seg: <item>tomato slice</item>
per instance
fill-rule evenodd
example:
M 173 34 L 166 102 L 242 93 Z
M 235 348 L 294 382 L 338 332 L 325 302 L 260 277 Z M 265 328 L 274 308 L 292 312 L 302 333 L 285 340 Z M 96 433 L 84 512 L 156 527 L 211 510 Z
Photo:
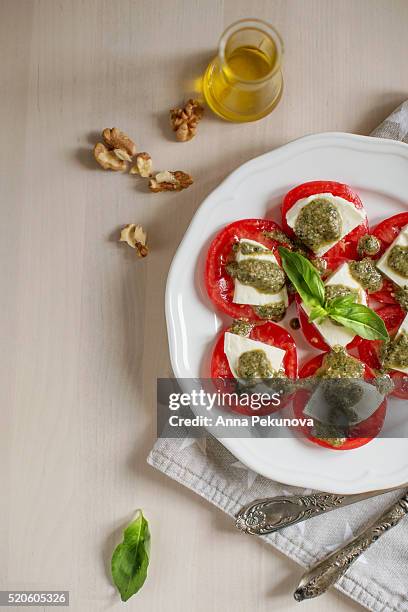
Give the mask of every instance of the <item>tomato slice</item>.
M 331 347 L 327 344 L 322 335 L 316 326 L 308 321 L 308 316 L 301 305 L 302 300 L 299 295 L 296 295 L 296 303 L 298 316 L 302 331 L 308 343 L 316 349 L 328 352 Z M 350 350 L 358 346 L 362 339 L 361 337 L 356 335 L 350 343 L 345 347 Z
M 234 318 L 244 318 L 254 321 L 261 321 L 250 305 L 237 304 L 233 302 L 234 286 L 234 280 L 226 271 L 225 267 L 232 257 L 232 246 L 238 241 L 245 238 L 259 242 L 274 252 L 279 264 L 281 260 L 277 251 L 279 243 L 265 236 L 263 232 L 270 232 L 276 230 L 283 231 L 274 221 L 263 219 L 245 219 L 231 223 L 218 233 L 211 244 L 207 255 L 205 281 L 209 297 L 220 310 Z
M 283 361 L 283 366 L 286 376 L 290 379 L 296 379 L 297 375 L 297 355 L 296 346 L 294 340 L 288 331 L 273 322 L 265 322 L 264 324 L 254 325 L 250 333 L 249 338 L 281 349 L 285 351 L 285 355 Z M 227 327 L 220 335 L 213 350 L 211 362 L 211 377 L 214 381 L 218 389 L 230 393 L 235 390 L 235 379 L 230 369 L 226 355 L 224 351 L 224 339 L 225 333 L 231 329 Z M 291 398 L 289 396 L 283 400 L 279 406 L 264 407 L 257 412 L 257 414 L 263 415 L 272 413 L 283 408 Z M 244 414 L 254 414 L 247 406 L 243 406 L 238 403 L 230 403 L 231 410 Z
M 383 341 L 377 341 L 362 340 L 358 347 L 358 353 L 361 360 L 371 368 L 377 370 L 381 369 L 381 363 L 379 357 L 379 352 Z M 406 314 L 399 306 L 393 305 L 389 305 L 376 309 L 377 314 L 383 319 L 386 327 L 390 335 L 394 335 L 398 330 L 406 315 Z M 391 395 L 404 399 L 408 399 L 408 376 L 402 372 L 395 370 L 391 370 L 390 375 L 394 382 L 395 388 Z
M 357 209 L 364 210 L 364 206 L 359 197 L 348 185 L 331 181 L 313 181 L 301 184 L 289 191 L 284 198 L 282 205 L 282 220 L 284 232 L 291 237 L 295 237 L 295 233 L 288 225 L 286 221 L 287 214 L 290 208 L 300 199 L 308 197 L 314 194 L 325 193 L 330 193 L 334 196 L 339 196 L 351 202 Z M 328 261 L 329 268 L 335 267 L 331 263 L 332 260 L 347 259 L 358 259 L 357 247 L 359 238 L 368 232 L 368 224 L 367 220 L 358 226 L 330 249 L 322 258 Z
M 347 439 L 340 447 L 334 447 L 323 440 L 315 437 L 311 432 L 311 428 L 306 425 L 299 427 L 303 434 L 311 441 L 321 446 L 335 450 L 350 450 L 365 445 L 378 435 L 382 428 L 386 412 L 387 402 L 386 398 L 374 413 L 366 420 L 354 426 L 350 432 L 354 436 Z M 312 392 L 300 388 L 296 393 L 293 402 L 293 406 L 295 417 L 299 419 L 305 418 L 304 410 Z M 301 369 L 299 373 L 299 378 L 306 378 L 314 375 L 321 366 L 324 358 L 324 354 L 320 354 L 308 361 Z M 367 380 L 374 378 L 374 372 L 365 364 L 364 378 Z M 367 436 L 368 431 L 370 435 Z
M 371 233 L 381 241 L 381 247 L 378 258 L 383 254 L 396 238 L 404 226 L 408 225 L 408 212 L 406 213 L 400 213 L 380 222 Z M 394 283 L 390 280 L 384 277 L 383 285 L 380 291 L 371 294 L 371 297 L 378 302 L 390 304 L 397 304 L 397 302 L 391 293 L 396 289 Z

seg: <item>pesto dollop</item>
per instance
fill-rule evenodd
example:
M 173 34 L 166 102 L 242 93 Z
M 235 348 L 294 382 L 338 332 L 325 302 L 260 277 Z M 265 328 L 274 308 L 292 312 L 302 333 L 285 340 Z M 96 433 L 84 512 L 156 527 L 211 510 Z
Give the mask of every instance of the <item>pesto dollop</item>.
M 253 326 L 254 325 L 244 320 L 239 319 L 235 319 L 237 320 L 234 320 L 229 330 L 230 332 L 241 336 L 248 337 L 252 329 Z
M 322 276 L 327 272 L 328 268 L 328 264 L 326 260 L 320 257 L 316 257 L 312 259 L 311 258 L 311 262 L 318 271 L 321 276 Z
M 245 379 L 249 380 L 257 378 L 270 378 L 273 374 L 273 370 L 265 352 L 261 349 L 254 349 L 256 350 L 247 351 L 241 354 L 238 360 L 237 372 L 239 377 Z
M 254 244 L 242 240 L 238 243 L 234 243 L 233 249 L 235 252 L 240 251 L 243 255 L 272 254 L 272 251 L 271 251 L 265 247 Z
M 403 332 L 398 333 L 394 339 L 385 343 L 383 346 L 381 353 L 381 359 L 383 367 L 388 369 L 403 368 L 408 367 L 408 335 L 404 330 Z
M 266 304 L 266 305 L 257 306 L 253 306 L 253 309 L 260 318 L 264 320 L 271 320 L 277 322 L 282 320 L 286 312 L 286 307 L 284 301 L 279 302 Z
M 380 372 L 376 377 L 373 382 L 376 387 L 381 394 L 385 396 L 390 394 L 395 389 L 395 385 L 391 377 L 388 373 L 384 372 Z
M 404 287 L 396 289 L 394 293 L 394 296 L 396 300 L 399 304 L 403 310 L 408 311 L 408 287 L 404 285 Z
M 339 212 L 337 208 L 331 201 L 324 198 L 317 198 L 304 206 L 300 212 L 296 220 L 294 230 L 299 239 L 307 246 L 314 251 L 323 246 L 339 239 L 341 235 L 342 227 L 342 220 Z
M 350 295 L 358 295 L 358 291 L 344 285 L 338 284 L 332 285 L 325 285 L 325 297 L 326 301 L 332 300 L 338 297 L 342 297 Z
M 349 263 L 349 269 L 352 276 L 364 289 L 371 293 L 378 291 L 381 289 L 383 282 L 382 276 L 376 267 L 374 262 L 369 258 L 365 258 L 360 261 L 353 261 Z
M 388 256 L 387 261 L 389 267 L 399 274 L 405 278 L 408 278 L 408 246 L 395 245 L 391 250 Z
M 355 405 L 362 399 L 364 392 L 362 387 L 356 381 L 345 379 L 329 379 L 324 381 L 323 390 L 323 394 L 326 401 L 334 411 L 336 416 L 339 417 L 346 418 L 348 423 L 357 419 L 357 415 L 352 408 Z
M 286 246 L 293 247 L 293 241 L 281 230 L 276 228 L 270 231 L 264 231 L 263 234 L 266 237 Z
M 331 446 L 336 447 L 340 447 L 345 443 L 346 439 L 344 433 L 341 429 L 330 424 L 326 424 L 316 420 L 315 419 L 314 424 L 313 435 L 317 438 L 325 442 Z
M 376 255 L 380 250 L 381 244 L 378 238 L 370 234 L 366 234 L 360 238 L 358 242 L 357 250 L 360 256 L 368 255 L 371 256 Z
M 338 346 L 334 346 L 331 351 L 324 356 L 322 364 L 316 374 L 322 378 L 362 378 L 364 375 L 364 365 L 357 359 L 347 353 L 344 347 Z
M 236 262 L 232 262 L 225 267 L 229 275 L 238 280 L 243 284 L 252 286 L 262 293 L 277 293 L 282 289 L 285 283 L 285 275 L 283 270 L 276 263 L 265 260 L 259 260 L 255 258 L 250 258 Z

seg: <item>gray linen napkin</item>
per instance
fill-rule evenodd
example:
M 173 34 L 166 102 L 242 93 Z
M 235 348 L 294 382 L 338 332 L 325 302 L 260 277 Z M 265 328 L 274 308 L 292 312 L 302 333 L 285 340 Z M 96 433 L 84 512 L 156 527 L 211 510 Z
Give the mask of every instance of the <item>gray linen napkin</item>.
M 188 487 L 224 511 L 232 516 L 245 504 L 257 498 L 288 494 L 311 492 L 272 481 L 250 470 L 240 462 L 213 437 L 202 439 L 158 439 L 148 457 L 148 463 L 170 477 Z M 381 541 L 381 557 L 377 545 L 368 550 L 349 570 L 336 586 L 340 590 L 370 610 L 377 612 L 388 611 L 408 612 L 408 522 L 403 522 L 388 533 Z M 364 526 L 369 518 L 376 516 L 401 493 L 393 492 L 350 507 L 337 510 L 330 514 L 312 519 L 268 536 L 262 536 L 266 541 L 303 566 L 311 566 L 351 538 Z M 408 143 L 408 100 L 397 109 L 373 132 L 373 136 L 400 140 Z

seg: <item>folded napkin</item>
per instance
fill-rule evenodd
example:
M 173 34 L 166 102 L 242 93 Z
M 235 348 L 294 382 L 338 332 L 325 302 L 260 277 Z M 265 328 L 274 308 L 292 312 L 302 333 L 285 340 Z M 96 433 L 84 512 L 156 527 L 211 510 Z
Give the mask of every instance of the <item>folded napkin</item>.
M 147 460 L 149 464 L 160 470 L 165 474 L 188 487 L 231 516 L 235 515 L 242 506 L 257 498 L 311 492 L 272 481 L 252 471 L 242 464 L 213 437 L 202 439 L 158 439 Z M 404 521 L 385 535 L 381 542 L 365 552 L 336 585 L 338 589 L 369 609 L 377 612 L 388 611 L 408 612 L 408 522 Z M 402 493 L 394 492 L 351 506 L 336 510 L 332 513 L 284 529 L 277 533 L 260 537 L 303 566 L 310 566 L 351 539 L 367 522 L 370 517 L 374 518 Z M 408 100 L 397 109 L 373 132 L 373 136 L 400 140 L 408 143 Z

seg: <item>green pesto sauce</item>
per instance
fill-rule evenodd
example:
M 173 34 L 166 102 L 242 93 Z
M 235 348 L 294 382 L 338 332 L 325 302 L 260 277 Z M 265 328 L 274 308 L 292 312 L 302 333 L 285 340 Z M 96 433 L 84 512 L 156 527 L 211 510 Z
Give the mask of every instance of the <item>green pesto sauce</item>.
M 233 245 L 233 249 L 235 252 L 240 251 L 243 255 L 272 254 L 272 251 L 271 251 L 265 247 L 252 244 L 252 243 L 242 241 Z
M 237 373 L 239 377 L 244 379 L 265 378 L 270 378 L 273 374 L 273 370 L 265 352 L 261 349 L 254 349 L 256 350 L 247 351 L 241 354 L 238 361 Z
M 357 415 L 352 408 L 355 405 L 362 399 L 364 393 L 363 388 L 359 384 L 352 380 L 346 379 L 328 379 L 324 381 L 323 394 L 326 401 L 332 408 L 336 416 L 340 415 L 347 418 L 349 422 L 357 420 Z
M 330 285 L 325 286 L 325 298 L 327 302 L 338 297 L 342 297 L 350 295 L 358 295 L 358 291 L 356 289 L 352 289 L 344 285 L 338 284 Z
M 359 239 L 357 249 L 360 256 L 368 255 L 371 256 L 376 255 L 380 250 L 381 244 L 378 238 L 370 234 L 366 234 Z
M 392 340 L 385 343 L 381 353 L 382 366 L 388 369 L 392 369 L 400 367 L 404 368 L 408 366 L 408 335 L 404 330 Z
M 323 378 L 362 378 L 364 375 L 364 365 L 357 359 L 347 354 L 346 350 L 340 346 L 334 346 L 330 352 L 324 356 L 322 364 L 316 374 Z
M 388 257 L 387 262 L 390 268 L 405 278 L 408 278 L 408 247 L 406 246 L 395 245 L 391 250 Z
M 229 330 L 230 332 L 241 336 L 248 337 L 252 329 L 253 326 L 254 325 L 244 320 L 239 319 L 235 320 L 234 320 Z
M 253 306 L 253 309 L 258 316 L 262 319 L 267 320 L 271 320 L 277 322 L 282 320 L 284 316 L 286 311 L 286 307 L 284 301 L 264 305 L 258 306 Z
M 374 262 L 369 258 L 365 258 L 360 261 L 353 261 L 349 263 L 350 273 L 355 280 L 360 283 L 363 288 L 371 293 L 373 293 L 380 290 L 383 282 L 381 273 L 377 269 Z
M 331 202 L 324 198 L 317 198 L 304 206 L 297 217 L 294 230 L 299 239 L 307 246 L 313 250 L 315 250 L 340 238 L 342 229 L 342 219 L 336 206 Z
M 321 276 L 323 276 L 327 271 L 328 265 L 326 260 L 322 258 L 318 257 L 314 257 L 316 258 L 311 259 L 311 262 L 318 271 Z
M 376 387 L 381 394 L 385 396 L 393 392 L 395 385 L 391 377 L 388 373 L 384 372 L 380 372 L 376 377 L 373 382 Z
M 396 289 L 394 293 L 394 296 L 396 300 L 399 304 L 403 310 L 408 311 L 408 287 L 404 285 L 404 287 Z
M 264 236 L 277 242 L 283 245 L 293 247 L 293 243 L 291 239 L 282 231 L 278 229 L 273 229 L 275 230 L 268 231 L 264 231 L 263 234 Z
M 263 293 L 276 293 L 281 290 L 285 283 L 285 275 L 283 270 L 274 262 L 263 260 L 259 260 L 255 258 L 251 258 L 236 262 L 232 262 L 226 266 L 228 274 L 242 283 L 253 287 Z
M 325 442 L 331 446 L 336 447 L 340 447 L 345 443 L 346 439 L 343 431 L 333 425 L 319 422 L 321 421 L 314 420 L 314 426 L 313 435 L 317 438 Z

